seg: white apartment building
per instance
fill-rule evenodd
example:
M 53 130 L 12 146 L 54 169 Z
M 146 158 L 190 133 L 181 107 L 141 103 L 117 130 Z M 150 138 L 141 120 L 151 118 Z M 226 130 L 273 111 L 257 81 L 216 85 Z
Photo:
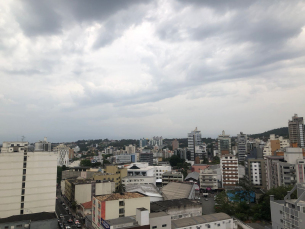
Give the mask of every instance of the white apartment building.
M 161 165 L 159 166 L 154 166 L 155 169 L 156 179 L 162 179 L 162 174 L 166 172 L 172 171 L 171 168 L 171 166 L 169 165 Z
M 23 149 L 24 152 L 16 152 L 8 150 L 10 152 L 5 152 L 5 147 L 0 154 L 0 218 L 5 218 L 10 216 L 43 212 L 55 212 L 56 183 L 57 169 L 57 154 L 53 152 L 27 152 L 26 148 Z M 26 146 L 24 142 L 23 145 L 19 145 L 20 149 Z M 2 144 L 6 147 L 8 145 Z
M 222 176 L 222 187 L 224 188 L 227 186 L 236 186 L 239 181 L 239 174 L 238 165 L 238 161 L 237 157 L 231 154 L 226 154 L 221 157 L 220 164 Z
M 51 150 L 51 143 L 47 141 L 47 139 L 45 136 L 43 141 L 40 141 L 35 143 L 35 147 L 34 151 L 40 151 L 38 152 L 46 151 L 50 152 Z
M 148 166 L 148 163 L 146 162 L 137 162 L 139 163 L 134 163 L 127 167 L 127 172 L 128 176 L 155 176 L 155 170 L 154 166 Z
M 57 152 L 58 156 L 57 163 L 58 166 L 64 166 L 62 165 L 69 166 L 69 150 L 70 148 L 63 144 L 61 144 L 56 147 L 54 147 L 53 151 Z
M 247 153 L 247 135 L 242 132 L 239 132 L 241 133 L 237 135 L 238 152 L 238 155 L 239 161 L 244 161 Z
M 214 190 L 218 189 L 218 185 L 217 172 L 216 170 L 208 168 L 207 168 L 203 170 L 200 170 L 199 176 L 200 184 L 200 189 L 210 189 Z
M 1 153 L 9 153 L 14 152 L 14 153 L 18 152 L 23 153 L 23 152 L 27 152 L 28 150 L 29 143 L 27 142 L 13 141 L 11 142 L 3 142 L 2 148 L 1 149 Z
M 269 139 L 264 147 L 263 154 L 264 157 L 268 156 L 272 156 L 272 151 L 273 153 L 276 149 L 290 147 L 290 143 L 289 139 L 284 139 L 282 136 L 278 137 L 277 137 L 273 134 L 271 134 Z
M 126 185 L 133 184 L 131 185 L 142 184 L 152 184 L 156 185 L 156 177 L 154 176 L 128 176 L 123 178 L 122 179 L 122 184 Z

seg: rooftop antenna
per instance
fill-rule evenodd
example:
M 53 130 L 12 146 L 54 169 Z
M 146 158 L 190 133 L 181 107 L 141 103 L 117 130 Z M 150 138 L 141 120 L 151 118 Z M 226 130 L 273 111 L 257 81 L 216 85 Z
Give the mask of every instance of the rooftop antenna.
M 21 136 L 22 140 L 22 143 L 24 141 L 25 137 L 26 136 Z

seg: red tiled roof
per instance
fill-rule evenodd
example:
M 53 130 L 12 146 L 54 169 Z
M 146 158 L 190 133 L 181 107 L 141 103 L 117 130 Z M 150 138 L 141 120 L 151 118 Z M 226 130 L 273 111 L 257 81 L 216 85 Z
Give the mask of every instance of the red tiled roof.
M 91 209 L 92 207 L 92 201 L 90 201 L 88 202 L 80 204 L 85 208 L 83 209 Z

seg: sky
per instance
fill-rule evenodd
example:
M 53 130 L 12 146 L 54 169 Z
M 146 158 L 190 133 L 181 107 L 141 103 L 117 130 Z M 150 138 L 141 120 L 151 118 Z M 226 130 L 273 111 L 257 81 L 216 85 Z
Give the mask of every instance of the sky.
M 47 137 L 50 142 L 75 141 L 81 139 L 135 139 L 145 137 L 162 136 L 166 138 L 185 138 L 196 126 L 201 132 L 203 137 L 216 137 L 224 130 L 234 137 L 241 131 L 248 134 L 260 133 L 272 129 L 287 126 L 288 120 L 296 113 L 301 117 L 305 116 L 305 1 L 205 0 L 157 0 L 153 1 L 127 0 L 122 1 L 96 0 L 7 0 L 0 3 L 0 141 L 15 141 L 24 136 L 27 141 L 34 142 Z

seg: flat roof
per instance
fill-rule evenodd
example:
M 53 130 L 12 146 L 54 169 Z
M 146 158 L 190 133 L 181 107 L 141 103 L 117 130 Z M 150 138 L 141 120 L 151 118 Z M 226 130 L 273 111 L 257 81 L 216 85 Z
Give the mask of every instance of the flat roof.
M 136 175 L 138 176 L 127 176 L 121 179 L 125 179 L 136 178 L 155 178 L 155 176 L 142 176 Z
M 165 198 L 168 199 L 173 199 L 188 198 L 190 194 L 193 189 L 193 184 L 185 183 L 171 182 L 162 188 L 162 192 Z
M 154 212 L 156 213 L 151 213 L 149 214 L 149 218 L 155 218 L 164 216 L 168 216 L 168 214 L 164 212 Z
M 20 215 L 16 215 L 5 218 L 0 218 L 0 223 L 7 223 L 12 222 L 25 221 L 29 220 L 34 221 L 39 221 L 51 219 L 55 219 L 57 218 L 54 212 L 41 212 L 39 213 L 28 214 Z
M 106 221 L 107 223 L 112 226 L 117 225 L 129 223 L 137 223 L 136 219 L 134 219 L 136 218 L 131 216 L 129 217 L 123 217 L 107 220 Z
M 197 206 L 201 208 L 201 204 L 195 203 L 192 201 L 186 198 L 182 199 L 178 199 L 168 200 L 161 201 L 151 202 L 150 207 L 151 212 L 159 212 L 166 211 L 171 208 L 175 208 L 183 206 Z
M 136 198 L 145 197 L 145 195 L 138 193 L 134 192 L 136 193 L 130 192 L 126 192 L 121 194 L 119 193 L 108 194 L 106 195 L 96 196 L 94 197 L 100 201 L 107 201 L 123 199 L 129 199 Z
M 224 213 L 214 213 L 216 214 L 211 214 L 193 217 L 180 219 L 172 221 L 172 229 L 178 228 L 191 226 L 201 224 L 207 223 L 224 220 L 232 219 L 230 216 Z

